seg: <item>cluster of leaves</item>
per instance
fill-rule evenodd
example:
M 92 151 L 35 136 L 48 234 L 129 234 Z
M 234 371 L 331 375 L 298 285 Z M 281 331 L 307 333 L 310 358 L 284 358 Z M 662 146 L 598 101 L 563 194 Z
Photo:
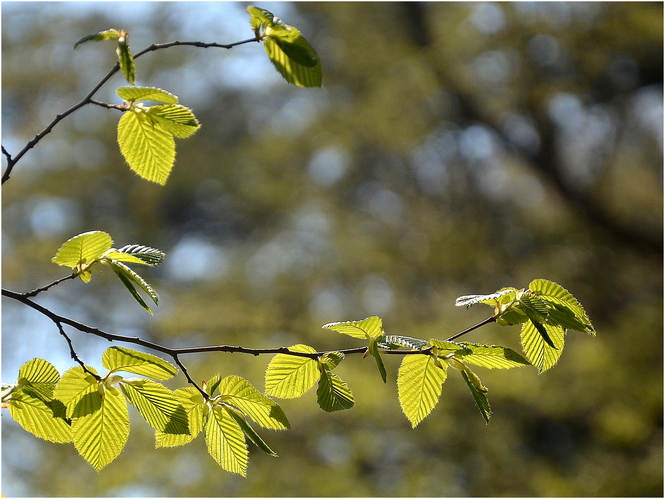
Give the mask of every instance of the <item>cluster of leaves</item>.
M 115 107 L 124 113 L 119 121 L 117 129 L 117 140 L 121 153 L 132 170 L 145 180 L 165 185 L 175 162 L 175 138 L 188 138 L 201 127 L 192 110 L 178 103 L 178 97 L 160 88 L 135 86 L 136 65 L 128 43 L 128 33 L 121 29 L 108 29 L 82 38 L 75 44 L 74 48 L 88 41 L 116 41 L 119 66 L 125 78 L 132 86 L 118 88 L 117 93 L 124 103 Z M 267 10 L 250 6 L 248 10 L 251 26 L 257 41 L 263 42 L 267 54 L 271 62 L 288 83 L 301 87 L 320 87 L 322 82 L 322 68 L 319 56 L 298 29 L 286 24 Z M 152 106 L 145 105 L 146 100 L 160 103 Z

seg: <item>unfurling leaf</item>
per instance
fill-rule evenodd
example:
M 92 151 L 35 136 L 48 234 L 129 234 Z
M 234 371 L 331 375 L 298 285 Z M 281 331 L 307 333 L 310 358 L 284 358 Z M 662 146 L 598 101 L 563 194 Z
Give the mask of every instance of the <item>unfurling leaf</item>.
M 116 52 L 121 70 L 126 79 L 130 84 L 134 85 L 135 79 L 135 68 L 134 59 L 131 53 L 128 42 L 128 36 L 126 32 L 120 31 L 121 36 L 118 39 L 118 45 Z
M 320 87 L 322 80 L 322 70 L 320 58 L 298 29 L 286 24 L 267 10 L 251 6 L 246 9 L 250 15 L 250 23 L 257 36 L 263 41 L 265 50 L 270 60 L 279 73 L 290 83 L 302 87 Z
M 481 413 L 487 424 L 488 424 L 492 413 L 486 393 L 487 393 L 487 388 L 482 383 L 477 375 L 467 368 L 461 371 L 463 378 L 467 384 Z
M 326 324 L 321 327 L 328 329 L 360 339 L 370 339 L 379 337 L 383 335 L 382 321 L 380 317 L 373 316 L 360 321 L 355 321 L 335 322 Z
M 113 29 L 110 29 L 86 36 L 85 36 L 75 43 L 74 48 L 75 49 L 80 45 L 86 42 L 91 41 L 117 40 L 120 38 L 120 31 Z

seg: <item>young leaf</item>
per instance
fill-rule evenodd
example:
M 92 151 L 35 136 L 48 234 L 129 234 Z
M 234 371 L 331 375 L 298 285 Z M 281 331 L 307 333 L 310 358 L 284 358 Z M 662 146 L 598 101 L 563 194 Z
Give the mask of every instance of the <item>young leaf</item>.
M 494 306 L 498 298 L 499 298 L 509 293 L 517 291 L 517 288 L 503 288 L 503 289 L 491 294 L 483 295 L 469 295 L 458 297 L 455 302 L 455 306 L 462 306 L 469 308 L 473 305 L 479 303 L 487 304 Z
M 213 396 L 218 388 L 222 380 L 221 374 L 217 374 L 211 378 L 208 382 L 204 382 L 204 390 L 209 396 Z
M 276 430 L 282 430 L 290 427 L 289 421 L 279 405 L 262 394 L 246 380 L 238 376 L 232 375 L 224 378 L 219 385 L 221 400 L 225 403 L 237 408 L 261 426 L 265 428 Z
M 56 384 L 59 380 L 60 376 L 56 368 L 49 362 L 43 359 L 35 358 L 24 363 L 19 369 L 19 373 L 18 382 L 21 387 L 29 386 L 30 388 L 35 390 L 45 398 L 51 398 Z
M 199 435 L 203 428 L 204 416 L 204 408 L 206 404 L 200 392 L 195 387 L 186 387 L 174 391 L 174 395 L 184 409 L 188 419 L 189 434 L 174 433 L 168 425 L 164 431 L 156 431 L 156 447 L 172 447 L 184 445 L 190 442 Z
M 177 372 L 176 367 L 164 360 L 156 356 L 126 348 L 114 346 L 107 349 L 102 356 L 102 364 L 108 369 L 113 372 L 122 371 L 144 376 L 158 380 L 167 380 L 174 376 Z
M 445 363 L 440 363 L 431 355 L 414 354 L 405 356 L 399 368 L 397 381 L 398 389 L 398 396 L 402 410 L 414 429 L 424 418 L 429 415 L 438 402 L 442 389 L 442 385 L 447 377 L 447 368 Z
M 162 385 L 154 381 L 143 378 L 133 379 L 123 379 L 120 384 L 120 388 L 129 402 L 136 407 L 139 412 L 152 427 L 160 431 L 167 431 L 172 434 L 180 434 L 189 435 L 188 417 L 183 407 L 172 392 Z
M 74 445 L 81 456 L 85 459 L 98 471 L 111 462 L 119 455 L 127 442 L 130 429 L 129 422 L 129 416 L 125 397 L 117 390 L 110 389 L 105 391 L 103 398 L 95 393 L 100 401 L 99 408 L 85 416 L 74 419 L 72 426 Z
M 264 41 L 264 47 L 272 63 L 278 71 L 289 83 L 302 87 L 320 87 L 322 80 L 322 69 L 319 56 L 300 32 L 295 28 L 284 23 L 267 10 L 251 6 L 246 9 L 250 15 L 250 23 L 255 33 Z
M 238 423 L 231 415 L 228 410 L 222 406 L 216 406 L 209 413 L 205 425 L 205 438 L 207 447 L 210 454 L 224 470 L 246 476 L 248 461 L 248 452 L 245 440 L 245 435 Z
M 320 375 L 316 360 L 309 358 L 296 356 L 285 354 L 277 354 L 270 362 L 267 368 L 265 376 L 265 387 L 267 395 L 280 398 L 296 398 L 301 396 L 311 388 L 316 382 Z M 288 348 L 294 352 L 315 353 L 316 350 L 306 345 L 298 344 Z
M 200 128 L 200 124 L 190 109 L 180 105 L 156 105 L 147 108 L 146 114 L 152 123 L 174 136 L 180 138 L 186 138 L 190 136 Z
M 549 316 L 551 325 L 559 325 L 567 329 L 571 329 L 590 334 L 595 336 L 595 331 L 585 311 L 579 302 L 566 289 L 554 282 L 543 279 L 535 279 L 529 285 L 529 290 L 546 301 L 550 304 Z
M 562 353 L 564 346 L 565 333 L 564 329 L 558 326 L 541 325 L 546 331 L 554 346 L 550 346 L 541 333 L 531 321 L 523 324 L 521 331 L 520 338 L 523 350 L 528 360 L 537 368 L 540 373 L 554 366 L 557 362 Z
M 461 371 L 463 378 L 467 384 L 481 413 L 487 424 L 489 424 L 490 417 L 492 413 L 486 393 L 487 393 L 487 388 L 483 385 L 478 376 L 467 368 Z
M 326 324 L 321 327 L 325 328 L 360 339 L 369 339 L 378 337 L 383 335 L 382 321 L 380 317 L 373 316 L 360 321 L 335 322 Z
M 465 363 L 488 368 L 507 369 L 529 365 L 529 362 L 512 349 L 506 347 L 463 342 L 463 345 L 468 348 L 468 353 L 462 352 L 457 352 L 454 356 Z
M 53 394 L 53 398 L 59 400 L 65 405 L 67 409 L 66 413 L 68 418 L 79 417 L 91 414 L 99 408 L 101 401 L 98 380 L 92 375 L 84 371 L 82 367 L 78 366 L 70 369 L 66 371 L 56 385 Z M 87 366 L 87 369 L 95 375 L 98 373 L 92 368 Z
M 132 170 L 143 178 L 161 185 L 165 185 L 175 160 L 175 142 L 172 134 L 159 127 L 155 127 L 153 122 L 147 116 L 145 112 L 140 112 L 146 108 L 132 108 L 124 113 L 118 124 L 117 140 L 122 154 Z
M 85 36 L 75 43 L 74 48 L 75 49 L 80 45 L 86 42 L 91 41 L 117 40 L 120 38 L 120 32 L 115 29 L 110 29 L 86 36 Z
M 141 101 L 152 101 L 161 102 L 167 104 L 178 104 L 178 97 L 162 89 L 154 87 L 146 87 L 124 86 L 126 87 L 121 87 L 116 90 L 117 95 L 126 101 L 131 103 Z
M 126 79 L 130 84 L 134 85 L 135 77 L 135 68 L 134 59 L 130 51 L 128 40 L 128 35 L 122 30 L 118 39 L 118 45 L 116 52 L 121 70 Z
M 324 353 L 319 359 L 321 363 L 324 368 L 331 371 L 335 369 L 342 361 L 345 357 L 343 353 L 334 351 Z
M 372 338 L 369 343 L 368 350 L 370 354 L 374 357 L 380 374 L 383 381 L 385 384 L 387 381 L 387 375 L 385 367 L 382 360 L 381 355 L 378 349 L 378 338 Z
M 229 411 L 229 414 L 234 418 L 245 434 L 253 443 L 263 451 L 273 457 L 279 457 L 265 442 L 247 422 L 244 417 L 237 413 L 233 411 Z
M 153 313 L 149 306 L 145 302 L 133 285 L 132 281 L 136 283 L 148 294 L 156 305 L 158 302 L 158 295 L 150 285 L 141 277 L 135 272 L 125 265 L 117 261 L 107 260 L 103 262 L 110 266 L 138 303 L 152 315 Z
M 110 235 L 101 231 L 90 231 L 75 236 L 67 241 L 61 246 L 52 260 L 56 264 L 72 268 L 84 282 L 89 282 L 91 278 L 90 266 L 99 261 L 100 257 L 111 248 L 113 242 Z
M 137 245 L 126 245 L 116 251 L 121 255 L 127 255 L 141 261 L 144 265 L 157 266 L 159 265 L 164 261 L 165 255 L 161 250 L 145 246 Z M 125 261 L 121 258 L 116 257 L 112 258 L 119 261 Z
M 327 412 L 333 412 L 341 410 L 350 409 L 354 404 L 354 398 L 352 393 L 346 382 L 343 381 L 340 377 L 324 368 L 319 381 L 317 392 L 317 402 L 322 409 Z

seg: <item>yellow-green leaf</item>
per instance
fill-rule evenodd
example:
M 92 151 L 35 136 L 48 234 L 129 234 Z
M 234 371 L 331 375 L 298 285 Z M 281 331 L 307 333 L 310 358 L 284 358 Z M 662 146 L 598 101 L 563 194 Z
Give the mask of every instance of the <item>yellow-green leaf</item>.
M 150 425 L 157 430 L 164 431 L 174 434 L 189 434 L 188 418 L 184 408 L 169 389 L 158 383 L 148 379 L 142 378 L 138 379 L 125 379 L 119 386 L 131 404 L 136 407 L 139 412 Z
M 321 374 L 317 390 L 317 402 L 322 409 L 327 412 L 332 412 L 349 409 L 354 406 L 354 397 L 347 383 L 334 373 L 328 370 L 324 370 Z
M 151 101 L 162 102 L 168 104 L 178 104 L 178 97 L 164 90 L 153 87 L 144 87 L 126 86 L 118 88 L 116 92 L 119 97 L 128 102 Z
M 357 338 L 364 339 L 369 339 L 378 337 L 384 334 L 382 326 L 382 321 L 380 317 L 372 316 L 360 321 L 352 321 L 328 323 L 323 326 L 322 327 Z
M 246 380 L 238 376 L 232 375 L 224 378 L 219 386 L 220 393 L 222 401 L 235 407 L 248 416 L 262 427 L 277 430 L 288 429 L 290 425 L 286 416 L 279 405 L 261 393 Z
M 167 380 L 174 376 L 177 372 L 176 367 L 164 360 L 151 354 L 140 352 L 127 348 L 114 346 L 107 349 L 102 356 L 102 364 L 112 372 L 123 371 L 159 380 Z
M 74 48 L 75 49 L 80 45 L 88 41 L 118 40 L 120 36 L 120 32 L 115 29 L 110 29 L 86 36 L 85 36 L 75 43 Z
M 483 367 L 490 368 L 507 369 L 529 365 L 529 362 L 516 352 L 509 348 L 500 346 L 463 342 L 462 344 L 469 350 L 455 353 L 455 357 L 466 363 Z
M 523 324 L 521 331 L 520 338 L 523 350 L 528 360 L 537 368 L 540 373 L 552 367 L 557 363 L 562 353 L 564 347 L 565 333 L 564 329 L 558 326 L 542 325 L 546 330 L 555 348 L 549 345 L 538 330 L 530 320 Z
M 61 401 L 67 407 L 67 417 L 71 418 L 84 416 L 90 414 L 99 408 L 101 401 L 98 382 L 93 375 L 83 371 L 82 367 L 78 366 L 66 371 L 58 382 L 53 393 L 53 398 Z M 97 373 L 93 368 L 87 367 L 88 370 L 95 374 Z
M 174 391 L 174 395 L 178 401 L 183 407 L 188 418 L 189 434 L 173 433 L 170 427 L 165 428 L 166 431 L 156 431 L 156 447 L 172 447 L 184 445 L 190 442 L 199 435 L 203 428 L 204 414 L 206 404 L 200 392 L 195 387 L 186 387 Z
M 405 355 L 398 372 L 398 396 L 402 410 L 414 429 L 424 418 L 429 415 L 438 402 L 442 389 L 442 385 L 447 377 L 447 368 L 445 363 L 438 363 L 433 356 L 421 354 Z
M 218 464 L 226 471 L 246 476 L 248 461 L 248 451 L 245 439 L 245 435 L 237 422 L 223 406 L 216 406 L 209 414 L 205 424 L 205 438 L 208 451 Z
M 133 85 L 135 80 L 135 68 L 134 59 L 131 53 L 128 42 L 128 36 L 126 32 L 122 32 L 120 37 L 118 39 L 118 46 L 116 50 L 116 53 L 118 57 L 118 61 L 122 72 L 128 82 Z
M 163 185 L 165 184 L 175 161 L 175 142 L 172 135 L 160 127 L 155 126 L 145 113 L 145 108 L 132 108 L 124 113 L 118 124 L 118 133 L 117 137 L 120 150 L 131 169 L 144 179 Z
M 267 395 L 280 398 L 296 398 L 301 396 L 306 392 L 315 384 L 319 377 L 320 373 L 318 369 L 316 360 L 306 357 L 302 357 L 285 354 L 277 354 L 270 362 L 267 368 L 265 376 L 265 386 Z M 313 348 L 302 344 L 298 344 L 288 348 L 294 352 L 313 353 L 317 351 Z
M 42 396 L 38 396 L 25 389 L 20 389 L 13 392 L 8 404 L 9 414 L 22 428 L 38 437 L 54 443 L 66 443 L 71 442 L 72 438 L 71 426 L 64 417 L 64 407 L 61 402 L 55 400 L 45 401 Z
M 64 243 L 59 249 L 56 254 L 52 259 L 53 263 L 71 268 L 78 273 L 80 278 L 85 282 L 90 281 L 91 274 L 88 267 L 99 261 L 100 257 L 111 248 L 113 242 L 110 235 L 105 232 L 99 231 L 90 231 L 75 236 Z
M 186 138 L 190 136 L 200 128 L 200 124 L 190 109 L 180 105 L 156 105 L 148 108 L 146 114 L 153 123 L 174 136 L 180 138 Z
M 129 422 L 129 416 L 125 397 L 117 390 L 108 389 L 104 394 L 99 409 L 83 417 L 76 418 L 73 422 L 72 427 L 74 444 L 78 452 L 98 471 L 111 462 L 119 455 L 127 442 L 130 429 Z

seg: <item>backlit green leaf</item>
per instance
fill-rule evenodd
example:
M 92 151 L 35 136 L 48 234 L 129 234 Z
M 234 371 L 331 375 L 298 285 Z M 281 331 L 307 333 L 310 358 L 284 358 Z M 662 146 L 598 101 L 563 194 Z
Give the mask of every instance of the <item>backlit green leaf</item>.
M 151 87 L 144 87 L 126 86 L 118 88 L 116 92 L 119 97 L 128 102 L 151 101 L 160 102 L 168 104 L 178 104 L 178 97 L 162 89 Z
M 90 414 L 98 409 L 101 403 L 101 396 L 98 390 L 98 381 L 90 374 L 84 371 L 82 367 L 78 366 L 67 370 L 58 382 L 53 393 L 53 398 L 59 400 L 67 407 L 67 418 L 84 416 Z M 93 368 L 87 367 L 88 370 L 95 374 L 97 373 Z
M 378 338 L 371 338 L 368 349 L 370 354 L 374 357 L 381 377 L 385 384 L 387 380 L 387 375 L 385 367 L 378 348 Z
M 445 363 L 437 363 L 433 356 L 421 354 L 405 355 L 399 368 L 397 382 L 400 405 L 405 415 L 414 428 L 425 418 L 429 415 L 438 402 L 442 389 L 442 385 L 447 377 L 447 368 Z
M 555 349 L 547 343 L 541 334 L 531 321 L 529 321 L 523 324 L 521 331 L 520 338 L 523 350 L 528 360 L 537 368 L 539 372 L 543 372 L 556 364 L 563 351 L 565 335 L 564 329 L 558 326 L 542 325 L 555 347 Z
M 73 48 L 75 49 L 83 43 L 90 41 L 118 40 L 120 37 L 120 32 L 115 29 L 109 29 L 97 33 L 85 36 L 78 41 L 77 41 Z
M 138 303 L 152 315 L 153 313 L 149 306 L 145 302 L 132 283 L 137 283 L 150 297 L 157 305 L 158 301 L 158 295 L 154 290 L 142 277 L 125 265 L 117 261 L 107 260 L 104 263 L 110 266 Z
M 89 282 L 91 274 L 88 267 L 99 261 L 100 257 L 111 248 L 113 242 L 110 235 L 101 231 L 90 231 L 75 236 L 67 241 L 61 246 L 52 260 L 55 264 L 72 268 L 84 282 Z
M 159 380 L 167 380 L 174 376 L 177 372 L 176 367 L 164 360 L 156 356 L 127 348 L 114 346 L 107 349 L 102 356 L 102 364 L 112 372 L 123 371 Z
M 200 124 L 190 109 L 180 105 L 156 105 L 147 108 L 146 114 L 153 123 L 172 135 L 179 138 L 186 138 L 190 136 L 200 128 Z
M 529 362 L 512 349 L 506 347 L 463 342 L 463 344 L 469 349 L 469 353 L 461 352 L 455 354 L 455 357 L 466 363 L 488 368 L 507 369 L 529 365 Z
M 135 66 L 133 57 L 130 51 L 129 45 L 127 40 L 128 36 L 126 33 L 120 33 L 125 35 L 118 38 L 118 46 L 116 50 L 116 53 L 118 57 L 118 61 L 122 72 L 128 82 L 133 85 L 135 80 Z
M 22 428 L 38 437 L 54 443 L 69 443 L 72 439 L 71 426 L 64 416 L 65 409 L 60 401 L 54 400 L 45 401 L 43 397 L 23 388 L 13 392 L 8 404 L 9 414 Z
M 306 392 L 315 384 L 318 379 L 320 374 L 317 365 L 317 361 L 311 358 L 295 356 L 286 354 L 277 354 L 270 362 L 266 370 L 265 379 L 266 394 L 270 396 L 281 398 L 296 398 L 301 396 Z M 315 349 L 306 345 L 299 344 L 288 348 L 294 352 L 315 353 Z
M 175 397 L 184 409 L 188 419 L 189 434 L 175 433 L 171 432 L 171 428 L 168 426 L 164 429 L 172 433 L 161 431 L 156 431 L 156 447 L 172 447 L 184 445 L 190 442 L 199 435 L 203 428 L 204 414 L 206 404 L 200 392 L 195 387 L 186 387 L 174 391 Z
M 216 406 L 209 414 L 205 424 L 205 438 L 207 447 L 210 454 L 224 470 L 246 476 L 248 461 L 248 452 L 245 440 L 245 435 L 238 423 L 230 414 L 228 410 L 221 406 Z
M 492 413 L 486 393 L 487 393 L 487 388 L 483 385 L 478 376 L 467 368 L 461 371 L 464 380 L 471 391 L 477 406 L 486 422 L 488 425 Z
M 380 317 L 373 316 L 360 321 L 335 322 L 326 324 L 322 327 L 357 338 L 364 339 L 369 339 L 381 336 L 383 335 L 382 321 Z
M 172 392 L 162 385 L 149 379 L 142 378 L 137 380 L 125 379 L 120 383 L 120 387 L 130 403 L 136 407 L 139 412 L 152 427 L 158 430 L 173 434 L 189 434 L 188 418 L 184 408 Z
M 551 325 L 559 325 L 567 329 L 571 329 L 590 334 L 595 336 L 595 331 L 584 309 L 571 293 L 557 283 L 543 279 L 535 279 L 529 285 L 529 289 L 535 294 L 541 297 L 549 303 L 550 307 L 549 316 Z
M 116 251 L 122 255 L 126 255 L 141 260 L 144 264 L 152 266 L 157 266 L 161 264 L 165 258 L 165 254 L 161 251 L 157 249 L 145 246 L 137 245 L 126 245 Z M 120 258 L 113 258 L 119 261 L 125 261 Z
M 175 142 L 172 134 L 157 126 L 140 109 L 136 110 L 129 110 L 124 113 L 118 124 L 118 143 L 122 154 L 132 170 L 143 178 L 161 185 L 165 185 L 175 160 Z
M 274 457 L 279 457 L 265 442 L 247 422 L 244 417 L 237 413 L 233 411 L 229 411 L 229 414 L 234 418 L 241 428 L 247 437 L 264 452 Z
M 102 398 L 98 396 L 101 400 L 101 404 L 97 410 L 85 416 L 74 419 L 72 426 L 74 445 L 78 452 L 98 471 L 111 462 L 119 455 L 127 442 L 130 429 L 129 422 L 129 416 L 125 397 L 117 390 L 108 389 Z
M 333 412 L 341 410 L 350 409 L 354 404 L 354 398 L 352 393 L 346 382 L 345 382 L 338 376 L 328 370 L 324 370 L 320 377 L 317 392 L 317 402 L 322 409 L 327 412 Z
M 261 393 L 246 380 L 238 376 L 232 375 L 224 378 L 219 386 L 222 401 L 231 405 L 237 408 L 257 423 L 263 427 L 276 430 L 282 430 L 290 427 L 287 417 L 279 406 L 279 405 Z

